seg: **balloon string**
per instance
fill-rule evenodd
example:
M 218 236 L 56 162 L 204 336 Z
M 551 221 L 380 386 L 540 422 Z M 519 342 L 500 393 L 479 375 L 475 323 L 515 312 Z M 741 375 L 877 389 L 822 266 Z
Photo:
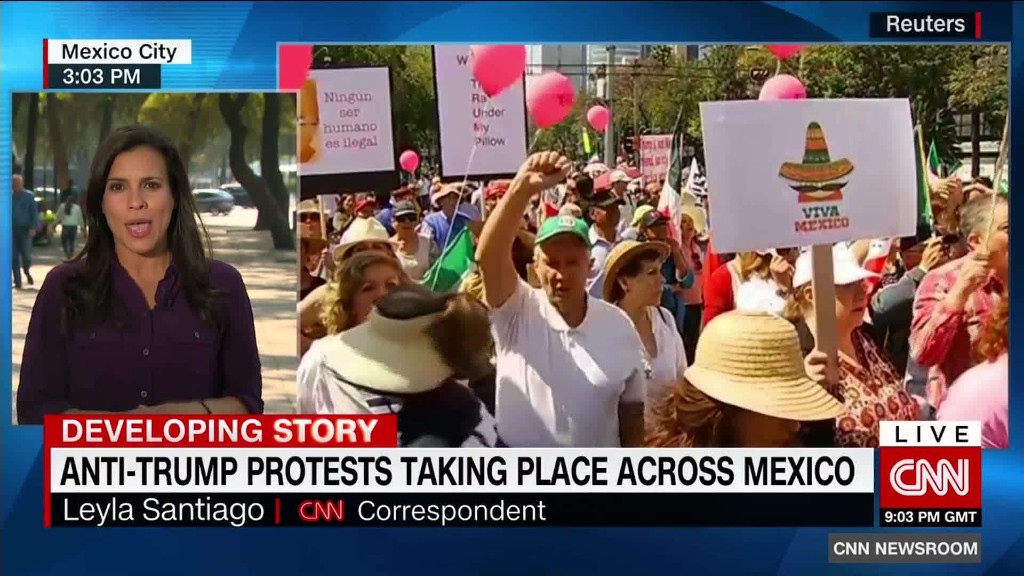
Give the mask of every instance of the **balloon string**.
M 465 191 L 474 157 L 479 145 L 479 140 L 474 126 L 474 144 L 470 152 L 466 168 L 464 172 L 464 178 L 458 190 L 458 198 L 456 208 L 449 223 L 448 230 L 445 236 L 445 243 L 442 247 L 442 257 L 448 250 L 451 241 L 451 237 Z M 485 117 L 491 105 L 492 99 L 490 96 L 484 104 L 482 116 Z

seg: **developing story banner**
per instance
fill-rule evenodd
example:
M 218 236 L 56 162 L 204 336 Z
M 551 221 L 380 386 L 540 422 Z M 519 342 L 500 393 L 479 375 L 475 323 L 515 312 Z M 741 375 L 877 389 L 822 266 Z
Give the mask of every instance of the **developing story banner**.
M 713 196 L 715 249 L 727 252 L 825 244 L 857 239 L 913 235 L 916 228 L 916 169 L 910 106 L 906 99 L 824 100 L 704 102 L 701 107 L 708 187 Z
M 390 73 L 388 67 L 363 67 L 359 68 L 313 69 L 301 90 L 299 120 L 299 154 L 302 197 L 310 197 L 316 194 L 358 192 L 396 187 L 398 182 L 392 120 L 391 86 Z
M 527 155 L 527 127 L 524 82 L 522 78 L 495 98 L 489 98 L 478 85 L 472 73 L 470 45 L 435 45 L 433 51 L 440 148 L 440 176 L 445 179 L 464 178 L 469 165 L 469 178 L 480 180 L 509 177 L 515 174 Z

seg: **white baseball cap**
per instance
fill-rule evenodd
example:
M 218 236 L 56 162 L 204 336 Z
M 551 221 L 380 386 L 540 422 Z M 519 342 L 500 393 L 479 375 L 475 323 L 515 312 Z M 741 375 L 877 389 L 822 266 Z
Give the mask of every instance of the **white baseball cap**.
M 849 248 L 842 244 L 838 244 L 833 247 L 833 266 L 834 282 L 836 286 L 840 286 L 852 284 L 871 278 L 876 278 L 880 275 L 863 268 Z M 812 250 L 806 250 L 800 254 L 796 262 L 792 286 L 797 287 L 810 283 L 812 279 Z

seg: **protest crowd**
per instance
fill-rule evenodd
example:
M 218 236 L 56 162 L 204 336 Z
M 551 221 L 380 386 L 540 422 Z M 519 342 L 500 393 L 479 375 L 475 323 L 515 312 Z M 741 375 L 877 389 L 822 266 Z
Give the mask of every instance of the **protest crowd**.
M 556 151 L 531 151 L 512 178 L 479 181 L 443 179 L 424 167 L 406 166 L 410 183 L 395 190 L 320 196 L 302 201 L 299 211 L 301 238 L 299 412 L 326 414 L 398 414 L 401 446 L 622 447 L 876 447 L 882 420 L 979 420 L 985 447 L 1006 447 L 1008 387 L 1008 188 L 985 180 L 938 176 L 919 164 L 916 180 L 923 189 L 893 192 L 923 198 L 915 233 L 901 237 L 851 239 L 831 245 L 831 275 L 813 270 L 810 246 L 782 246 L 730 253 L 716 251 L 716 221 L 728 219 L 716 192 L 717 172 L 683 156 L 676 140 L 665 179 L 644 178 L 637 159 L 622 154 L 611 166 L 594 157 L 573 158 Z M 802 171 L 832 171 L 818 180 L 837 180 L 854 168 L 813 154 L 815 123 L 810 124 L 804 163 L 783 164 L 782 177 L 804 183 Z M 824 311 L 834 319 L 834 350 L 819 345 L 818 323 Z M 834 302 L 815 298 L 821 277 L 834 283 Z

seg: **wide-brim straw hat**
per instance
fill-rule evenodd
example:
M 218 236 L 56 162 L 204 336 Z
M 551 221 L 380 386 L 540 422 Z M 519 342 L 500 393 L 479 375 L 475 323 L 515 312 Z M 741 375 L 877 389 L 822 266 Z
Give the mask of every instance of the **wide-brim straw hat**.
M 698 342 L 694 362 L 685 372 L 685 378 L 694 386 L 708 396 L 720 402 L 753 412 L 777 418 L 796 421 L 816 421 L 832 419 L 844 413 L 843 405 L 823 387 L 810 379 L 806 373 L 796 328 L 789 322 L 771 313 L 731 311 L 715 317 L 704 329 Z
M 707 231 L 707 215 L 704 209 L 695 205 L 684 205 L 681 210 L 681 214 L 689 217 L 693 223 L 695 234 L 697 236 L 703 236 Z
M 408 319 L 387 318 L 375 308 L 365 322 L 336 336 L 328 337 L 324 343 L 324 365 L 333 374 L 349 384 L 383 393 L 402 394 L 417 394 L 438 388 L 453 372 L 437 352 L 426 332 L 427 328 L 441 316 L 437 313 Z
M 385 227 L 379 221 L 374 218 L 362 218 L 358 217 L 353 220 L 349 226 L 341 236 L 339 244 L 335 251 L 336 257 L 343 257 L 347 251 L 357 244 L 364 242 L 382 242 L 393 243 Z
M 641 242 L 633 240 L 626 240 L 617 244 L 608 255 L 604 268 L 605 276 L 602 295 L 603 299 L 610 302 L 617 285 L 617 278 L 622 268 L 634 258 L 642 254 L 650 252 L 656 253 L 659 260 L 664 260 L 670 252 L 668 245 L 655 241 Z
M 853 164 L 847 159 L 832 160 L 830 156 L 827 142 L 822 127 L 816 122 L 812 122 L 807 126 L 807 131 L 804 157 L 802 163 L 786 162 L 781 165 L 779 173 L 781 177 L 793 182 L 818 184 L 837 180 L 850 174 L 854 169 Z

